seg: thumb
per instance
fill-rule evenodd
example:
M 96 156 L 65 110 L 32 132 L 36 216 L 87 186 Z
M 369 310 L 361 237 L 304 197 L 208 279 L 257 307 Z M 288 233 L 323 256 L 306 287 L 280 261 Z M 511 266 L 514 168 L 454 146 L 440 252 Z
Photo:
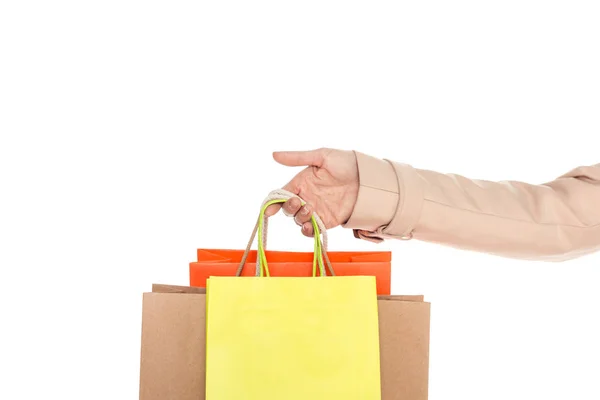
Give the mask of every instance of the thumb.
M 273 152 L 273 158 L 279 163 L 286 166 L 314 166 L 321 167 L 324 161 L 324 153 L 321 148 L 317 150 L 305 151 L 291 151 Z

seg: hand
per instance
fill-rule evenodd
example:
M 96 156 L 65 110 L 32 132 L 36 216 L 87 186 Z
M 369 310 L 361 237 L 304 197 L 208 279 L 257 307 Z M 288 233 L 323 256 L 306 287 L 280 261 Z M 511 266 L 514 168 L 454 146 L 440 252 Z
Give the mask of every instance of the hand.
M 271 205 L 266 211 L 267 217 L 276 214 L 281 207 L 285 215 L 293 217 L 305 236 L 313 236 L 314 232 L 310 217 L 314 211 L 321 219 L 327 230 L 343 224 L 349 219 L 357 199 L 359 186 L 359 178 L 356 157 L 353 151 L 348 151 L 323 148 L 312 151 L 296 151 L 274 152 L 273 157 L 278 163 L 288 166 L 308 166 L 298 174 L 282 188 L 296 194 L 307 203 L 303 206 L 298 198 L 291 198 L 284 203 Z

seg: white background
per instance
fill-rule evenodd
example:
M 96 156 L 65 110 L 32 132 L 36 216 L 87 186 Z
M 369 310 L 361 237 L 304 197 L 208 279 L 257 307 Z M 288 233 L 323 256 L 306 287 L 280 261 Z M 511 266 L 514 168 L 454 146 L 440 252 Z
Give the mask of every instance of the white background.
M 544 183 L 577 166 L 600 162 L 598 147 L 600 96 L 600 8 L 595 1 L 302 1 L 3 1 L 0 6 L 0 398 L 137 399 L 142 294 L 155 282 L 185 285 L 196 247 L 244 247 L 253 226 L 260 202 L 269 191 L 285 184 L 299 169 L 280 166 L 270 158 L 273 150 L 305 150 L 324 146 L 356 150 L 425 168 L 483 179 Z M 393 250 L 394 293 L 422 293 L 432 302 L 430 399 L 600 399 L 599 254 L 560 264 L 525 262 L 451 249 L 416 241 L 376 244 L 355 240 L 349 230 L 331 230 L 331 249 Z M 278 214 L 272 221 L 270 248 L 310 251 L 311 245 L 290 220 Z

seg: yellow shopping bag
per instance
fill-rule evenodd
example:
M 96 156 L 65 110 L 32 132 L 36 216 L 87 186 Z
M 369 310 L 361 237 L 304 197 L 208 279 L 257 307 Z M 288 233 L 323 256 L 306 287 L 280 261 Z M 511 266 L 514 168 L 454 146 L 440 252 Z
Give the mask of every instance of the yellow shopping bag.
M 261 211 L 258 223 L 258 250 L 260 261 L 255 277 L 210 277 L 207 282 L 206 400 L 381 400 L 378 314 L 375 276 L 326 276 L 323 257 L 328 262 L 321 240 L 317 219 L 313 218 L 315 249 L 313 264 L 313 277 L 270 277 L 263 242 L 264 211 L 269 205 L 285 199 L 266 202 Z

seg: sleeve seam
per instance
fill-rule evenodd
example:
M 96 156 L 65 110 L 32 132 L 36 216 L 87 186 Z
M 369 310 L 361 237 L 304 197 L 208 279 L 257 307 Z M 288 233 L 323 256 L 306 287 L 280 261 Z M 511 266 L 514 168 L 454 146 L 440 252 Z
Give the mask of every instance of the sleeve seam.
M 398 196 L 395 210 L 390 220 L 384 226 L 379 229 L 381 234 L 387 234 L 387 230 L 390 224 L 398 218 L 400 218 L 403 214 L 405 206 L 405 198 L 401 193 L 405 194 L 404 181 L 400 179 L 398 172 L 390 162 L 386 160 L 389 166 L 393 171 L 396 178 L 396 188 L 397 192 L 393 192 Z M 402 236 L 402 234 L 399 235 Z
M 395 194 L 399 194 L 399 191 L 394 191 L 385 189 L 378 187 L 371 186 L 369 185 L 361 184 L 361 186 L 372 189 L 386 192 Z

